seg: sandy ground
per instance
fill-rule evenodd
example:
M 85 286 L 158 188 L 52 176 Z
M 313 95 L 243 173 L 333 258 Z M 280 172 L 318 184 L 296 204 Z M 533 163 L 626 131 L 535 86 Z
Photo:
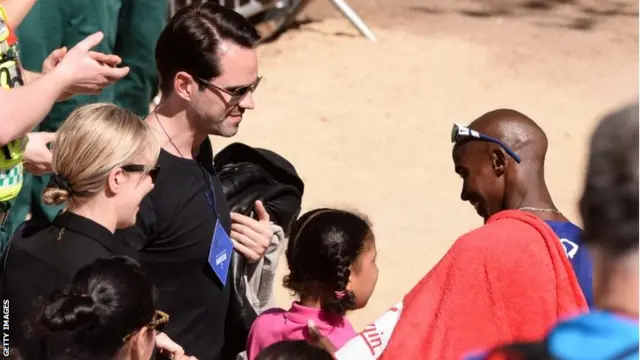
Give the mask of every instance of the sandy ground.
M 371 215 L 378 241 L 380 278 L 368 307 L 349 315 L 358 330 L 401 298 L 441 257 L 458 236 L 482 224 L 472 208 L 459 200 L 461 182 L 453 170 L 449 137 L 452 122 L 469 122 L 486 111 L 501 107 L 511 107 L 529 115 L 547 131 L 550 147 L 546 169 L 548 182 L 557 205 L 570 218 L 578 221 L 575 203 L 581 190 L 587 140 L 599 115 L 638 96 L 638 22 L 636 5 L 617 8 L 618 2 L 599 1 L 596 8 L 567 4 L 548 10 L 526 8 L 515 1 L 501 2 L 493 15 L 485 13 L 488 4 L 438 0 L 348 0 L 377 34 L 377 44 L 363 38 L 326 0 L 318 0 L 302 15 L 311 21 L 259 49 L 263 82 L 256 95 L 257 109 L 246 115 L 239 135 L 232 140 L 273 149 L 293 161 L 305 182 L 304 210 L 320 206 L 353 207 Z M 286 261 L 282 258 L 276 292 L 279 305 L 288 306 L 290 299 L 279 283 L 286 271 Z M 217 150 L 229 143 L 215 138 Z

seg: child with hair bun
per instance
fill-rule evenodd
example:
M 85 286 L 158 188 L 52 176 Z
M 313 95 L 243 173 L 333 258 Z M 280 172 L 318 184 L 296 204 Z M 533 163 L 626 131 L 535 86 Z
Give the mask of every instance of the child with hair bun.
M 346 312 L 362 308 L 366 305 L 374 290 L 378 275 L 375 240 L 370 223 L 366 218 L 344 210 L 321 208 L 306 213 L 293 224 L 286 256 L 290 271 L 284 280 L 284 286 L 292 291 L 298 298 L 289 310 L 275 308 L 267 311 L 258 317 L 251 328 L 247 345 L 247 355 L 249 360 L 254 360 L 263 349 L 274 343 L 285 340 L 311 340 L 307 328 L 309 320 L 313 321 L 321 334 L 327 337 L 338 348 L 355 336 L 356 332 L 345 316 Z

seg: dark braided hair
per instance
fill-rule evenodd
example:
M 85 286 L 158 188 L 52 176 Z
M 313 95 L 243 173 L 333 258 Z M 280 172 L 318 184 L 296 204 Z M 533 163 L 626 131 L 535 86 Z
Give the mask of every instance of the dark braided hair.
M 290 272 L 284 279 L 284 286 L 292 291 L 301 298 L 312 297 L 320 299 L 322 310 L 332 314 L 343 316 L 347 311 L 356 309 L 356 303 L 355 294 L 347 289 L 351 273 L 350 267 L 364 250 L 368 240 L 372 239 L 371 224 L 367 218 L 347 211 L 327 208 L 321 208 L 306 213 L 292 225 L 290 240 L 286 253 L 287 260 Z

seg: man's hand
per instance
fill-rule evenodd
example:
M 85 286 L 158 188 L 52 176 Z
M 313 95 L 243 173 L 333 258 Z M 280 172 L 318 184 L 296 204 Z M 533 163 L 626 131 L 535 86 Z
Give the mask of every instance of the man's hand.
M 185 355 L 184 350 L 182 347 L 169 338 L 166 334 L 161 332 L 156 334 L 156 346 L 160 351 L 164 355 L 168 357 L 173 360 L 197 360 L 197 358 L 190 356 Z
M 23 157 L 25 171 L 26 171 L 35 175 L 44 175 L 45 173 L 52 172 L 52 154 L 47 145 L 55 140 L 56 133 L 46 132 L 36 132 L 28 134 L 28 142 Z
M 98 45 L 104 36 L 102 32 L 97 32 L 87 37 L 69 50 L 64 47 L 53 51 L 43 63 L 43 73 L 55 71 L 60 72 L 68 83 L 67 89 L 65 95 L 74 94 L 96 94 L 106 87 L 127 75 L 129 71 L 128 67 L 120 68 L 116 67 L 122 60 L 117 56 L 104 54 L 89 50 Z
M 42 73 L 45 74 L 54 69 L 62 60 L 68 51 L 67 47 L 63 47 L 55 50 L 44 60 L 42 67 Z M 91 58 L 102 64 L 107 65 L 111 67 L 115 67 L 120 64 L 122 60 L 119 56 L 111 54 L 106 54 L 98 52 L 92 51 L 87 52 Z
M 250 263 L 254 263 L 260 260 L 265 254 L 271 242 L 273 234 L 270 223 L 270 217 L 261 201 L 256 201 L 255 208 L 258 220 L 252 218 L 238 213 L 231 213 L 231 217 L 232 223 L 230 236 L 233 242 L 235 250 L 242 254 Z
M 62 47 L 53 51 L 44 61 L 42 67 L 42 74 L 46 74 L 53 70 L 62 60 L 68 51 L 66 47 Z M 111 67 L 115 67 L 123 61 L 118 55 L 111 55 L 93 51 L 89 51 L 88 53 L 90 57 L 100 63 Z M 64 92 L 58 99 L 58 101 L 66 100 L 76 94 L 97 94 L 101 92 L 103 88 L 84 88 L 81 86 L 75 86 Z

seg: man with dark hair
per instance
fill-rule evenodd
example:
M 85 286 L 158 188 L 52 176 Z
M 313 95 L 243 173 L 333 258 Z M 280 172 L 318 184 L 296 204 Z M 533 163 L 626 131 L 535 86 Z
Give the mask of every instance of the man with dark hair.
M 582 243 L 582 230 L 569 221 L 556 207 L 551 198 L 544 176 L 544 163 L 549 142 L 543 130 L 532 120 L 522 113 L 509 109 L 498 109 L 487 113 L 472 122 L 468 127 L 459 125 L 454 126 L 452 137 L 455 170 L 463 180 L 461 199 L 470 203 L 475 208 L 476 212 L 486 220 L 499 211 L 510 209 L 519 210 L 531 213 L 543 220 L 549 225 L 559 238 L 575 271 L 588 304 L 591 305 L 593 301 L 591 260 Z
M 638 247 L 638 221 L 639 207 L 638 171 L 639 151 L 638 147 L 639 119 L 638 102 L 609 114 L 603 119 L 593 134 L 591 142 L 591 154 L 587 167 L 585 187 L 579 206 L 584 225 L 585 243 L 603 248 L 612 255 L 618 255 Z M 639 303 L 634 302 L 635 307 Z
M 202 360 L 231 358 L 244 349 L 249 328 L 256 315 L 253 309 L 238 304 L 232 294 L 235 289 L 229 270 L 233 249 L 246 258 L 248 263 L 255 264 L 264 256 L 273 234 L 268 214 L 261 202 L 257 201 L 255 207 L 258 220 L 247 216 L 230 212 L 214 168 L 210 135 L 230 137 L 236 134 L 245 110 L 254 108 L 253 94 L 259 82 L 255 45 L 260 38 L 252 25 L 239 14 L 214 2 L 207 2 L 201 5 L 190 5 L 179 10 L 160 35 L 156 48 L 156 62 L 159 73 L 162 95 L 160 105 L 144 120 L 155 130 L 162 147 L 158 163 L 162 169 L 156 181 L 154 190 L 142 201 L 136 226 L 116 234 L 138 250 L 140 260 L 159 290 L 159 308 L 171 315 L 171 319 L 164 330 L 170 337 L 184 348 L 185 352 Z

